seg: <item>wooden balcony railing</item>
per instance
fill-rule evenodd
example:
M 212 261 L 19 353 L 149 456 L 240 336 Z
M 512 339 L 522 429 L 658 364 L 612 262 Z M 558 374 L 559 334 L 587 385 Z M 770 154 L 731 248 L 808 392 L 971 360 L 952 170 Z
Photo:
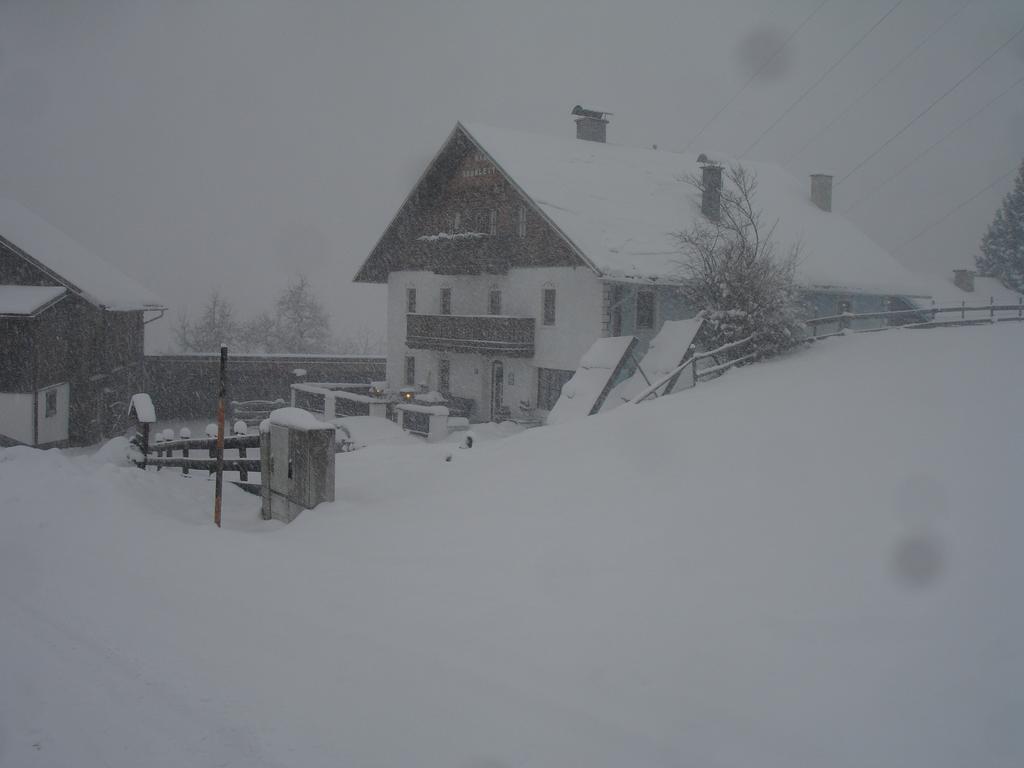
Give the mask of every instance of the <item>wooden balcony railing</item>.
M 408 348 L 470 353 L 510 357 L 532 357 L 534 353 L 534 318 L 524 317 L 477 315 L 442 315 L 408 314 L 406 341 Z

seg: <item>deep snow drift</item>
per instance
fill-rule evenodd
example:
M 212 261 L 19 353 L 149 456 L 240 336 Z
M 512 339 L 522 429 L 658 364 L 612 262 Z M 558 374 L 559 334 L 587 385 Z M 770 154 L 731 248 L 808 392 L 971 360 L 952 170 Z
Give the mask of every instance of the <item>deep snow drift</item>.
M 567 425 L 537 429 L 465 450 L 419 444 L 380 445 L 337 457 L 338 503 L 305 512 L 289 527 L 260 522 L 255 498 L 229 489 L 223 531 L 211 525 L 211 482 L 105 464 L 98 458 L 14 448 L 0 452 L 0 760 L 3 766 L 711 766 L 1008 766 L 1024 759 L 1024 615 L 1019 594 L 1024 536 L 1020 492 L 1024 327 L 901 330 L 827 340 L 788 359 L 741 369 L 687 392 Z

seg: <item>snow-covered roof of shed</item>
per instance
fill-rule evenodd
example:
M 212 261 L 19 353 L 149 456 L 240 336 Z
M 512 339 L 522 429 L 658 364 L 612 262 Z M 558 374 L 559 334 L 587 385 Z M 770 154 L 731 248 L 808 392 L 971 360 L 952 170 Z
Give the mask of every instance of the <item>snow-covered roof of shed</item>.
M 67 289 L 62 286 L 42 286 L 0 285 L 0 315 L 30 316 L 36 313 L 66 293 Z
M 0 198 L 0 237 L 14 245 L 91 303 L 112 310 L 122 311 L 163 308 L 163 304 L 157 296 L 85 249 L 58 229 L 13 200 Z
M 701 172 L 696 155 L 529 134 L 472 123 L 459 125 L 506 173 L 604 277 L 665 278 L 677 273 L 678 249 L 672 233 L 685 229 L 699 214 L 699 194 L 681 178 Z M 756 173 L 758 182 L 757 203 L 767 221 L 779 220 L 775 236 L 781 252 L 797 241 L 803 247 L 797 278 L 803 286 L 885 294 L 930 295 L 933 281 L 917 277 L 848 220 L 836 213 L 820 211 L 809 199 L 809 182 L 804 183 L 776 165 L 743 161 L 744 166 Z M 732 159 L 716 154 L 711 159 L 728 166 Z

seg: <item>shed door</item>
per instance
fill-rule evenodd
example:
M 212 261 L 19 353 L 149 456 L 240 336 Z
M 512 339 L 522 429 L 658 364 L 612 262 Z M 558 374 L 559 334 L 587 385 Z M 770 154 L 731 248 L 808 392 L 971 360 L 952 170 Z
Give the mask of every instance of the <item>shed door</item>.
M 67 440 L 69 435 L 70 386 L 66 383 L 62 383 L 38 391 L 37 405 L 38 445 L 44 445 Z

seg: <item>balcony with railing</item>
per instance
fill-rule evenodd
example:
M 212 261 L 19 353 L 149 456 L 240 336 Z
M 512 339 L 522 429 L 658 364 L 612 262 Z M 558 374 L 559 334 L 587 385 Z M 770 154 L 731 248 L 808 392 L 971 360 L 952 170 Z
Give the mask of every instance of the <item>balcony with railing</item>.
M 534 353 L 534 318 L 494 315 L 445 315 L 407 314 L 406 345 L 410 348 L 511 357 L 532 357 Z

